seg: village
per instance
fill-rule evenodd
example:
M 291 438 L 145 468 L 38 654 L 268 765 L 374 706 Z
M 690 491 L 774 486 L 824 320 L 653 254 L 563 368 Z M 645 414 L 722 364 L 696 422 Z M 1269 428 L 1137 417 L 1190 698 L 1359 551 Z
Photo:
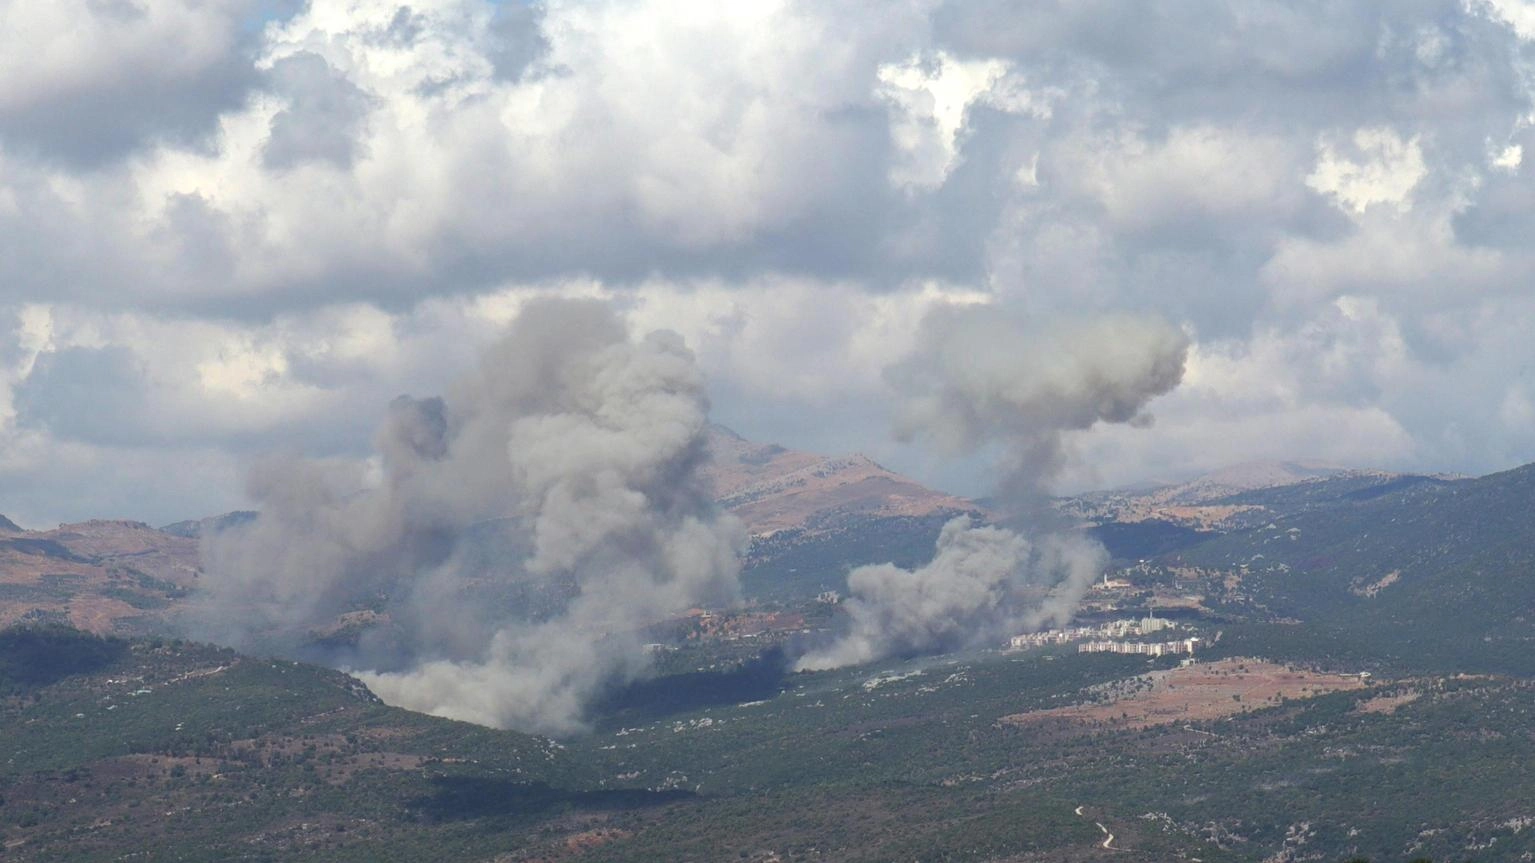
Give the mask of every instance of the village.
M 1142 619 L 1122 619 L 1095 626 L 1084 626 L 1054 629 L 1017 635 L 1009 639 L 1008 649 L 1019 650 L 1076 643 L 1078 653 L 1112 653 L 1157 656 L 1184 654 L 1192 656 L 1203 641 L 1196 636 L 1157 642 L 1127 640 L 1142 637 L 1176 628 L 1177 624 L 1173 621 L 1157 617 L 1153 613 Z

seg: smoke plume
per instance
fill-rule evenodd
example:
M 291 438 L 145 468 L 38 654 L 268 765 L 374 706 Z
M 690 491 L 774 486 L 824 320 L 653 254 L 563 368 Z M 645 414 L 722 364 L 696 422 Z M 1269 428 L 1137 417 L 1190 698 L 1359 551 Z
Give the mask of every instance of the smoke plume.
M 708 409 L 701 374 L 679 336 L 662 332 L 632 341 L 621 318 L 599 302 L 548 300 L 528 305 L 505 336 L 445 398 L 397 398 L 377 435 L 373 468 L 288 457 L 267 461 L 251 473 L 250 491 L 262 510 L 258 519 L 204 539 L 205 593 L 191 621 L 199 634 L 238 645 L 293 654 L 329 648 L 329 661 L 352 668 L 388 703 L 482 724 L 557 733 L 579 729 L 584 708 L 607 686 L 634 679 L 646 671 L 643 629 L 690 605 L 733 600 L 745 533 L 735 519 L 717 514 L 699 472 Z
M 1018 631 L 1065 623 L 1108 557 L 1099 543 L 1053 524 L 1037 505 L 1064 464 L 1066 435 L 1102 423 L 1149 423 L 1144 405 L 1181 382 L 1189 341 L 1180 331 L 1158 319 L 1115 317 L 1037 329 L 988 307 L 939 308 L 923 319 L 916 351 L 886 372 L 899 397 L 898 432 L 904 438 L 929 440 L 951 455 L 998 451 L 998 503 L 1007 527 L 974 526 L 966 516 L 944 525 L 931 563 L 909 571 L 890 564 L 859 567 L 849 574 L 848 628 L 834 643 L 803 656 L 796 665 L 801 671 L 833 668 L 889 656 L 935 651 L 991 639 L 1007 630 Z

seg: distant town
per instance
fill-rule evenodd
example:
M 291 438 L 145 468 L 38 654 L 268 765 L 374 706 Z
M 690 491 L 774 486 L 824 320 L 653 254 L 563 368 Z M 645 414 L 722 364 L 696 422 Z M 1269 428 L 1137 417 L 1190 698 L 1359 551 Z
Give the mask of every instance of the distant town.
M 1173 621 L 1157 617 L 1153 613 L 1142 619 L 1123 619 L 1096 626 L 1084 626 L 1054 629 L 1012 636 L 1008 643 L 1009 649 L 1018 650 L 1075 643 L 1079 653 L 1113 653 L 1158 656 L 1182 654 L 1193 655 L 1202 643 L 1202 639 L 1194 636 L 1159 642 L 1133 641 L 1126 639 L 1143 637 L 1176 628 L 1177 624 Z

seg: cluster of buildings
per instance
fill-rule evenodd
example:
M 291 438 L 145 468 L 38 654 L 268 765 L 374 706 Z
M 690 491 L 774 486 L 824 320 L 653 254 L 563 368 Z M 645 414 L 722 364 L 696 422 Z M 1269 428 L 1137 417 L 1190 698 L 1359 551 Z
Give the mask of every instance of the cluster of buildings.
M 1148 635 L 1175 627 L 1175 623 L 1165 619 L 1156 618 L 1154 614 L 1140 620 L 1122 619 L 1094 627 L 1077 627 L 1051 630 L 1014 636 L 1009 640 L 1009 646 L 1014 649 L 1066 644 L 1086 640 L 1130 637 Z
M 1078 653 L 1111 653 L 1155 656 L 1180 655 L 1192 655 L 1201 644 L 1201 639 L 1194 637 L 1161 642 L 1128 641 L 1124 639 L 1149 635 L 1175 628 L 1177 623 L 1151 615 L 1141 619 L 1123 619 L 1092 627 L 1076 627 L 1050 630 L 1013 636 L 1008 643 L 1012 649 L 1020 649 L 1078 643 Z
M 1134 586 L 1130 581 L 1119 578 L 1111 578 L 1106 572 L 1100 581 L 1092 586 L 1096 589 L 1106 591 L 1116 591 L 1131 590 Z
M 1193 654 L 1200 643 L 1200 638 L 1192 637 L 1186 639 L 1163 642 L 1131 642 L 1106 640 L 1084 642 L 1078 645 L 1078 653 L 1111 653 L 1156 656 L 1183 654 Z

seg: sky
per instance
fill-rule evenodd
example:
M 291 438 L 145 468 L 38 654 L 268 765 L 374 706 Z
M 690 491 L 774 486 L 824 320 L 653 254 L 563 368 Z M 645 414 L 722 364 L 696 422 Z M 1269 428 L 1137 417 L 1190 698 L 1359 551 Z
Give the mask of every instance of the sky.
M 1260 0 L 783 2 L 386 0 L 0 0 L 0 511 L 29 527 L 103 516 L 162 523 L 241 507 L 249 465 L 272 452 L 361 460 L 395 395 L 433 395 L 466 370 L 533 296 L 604 297 L 625 310 L 636 333 L 667 328 L 682 335 L 708 377 L 714 419 L 751 438 L 829 453 L 858 451 L 947 491 L 985 494 L 987 458 L 956 459 L 892 435 L 890 369 L 912 353 L 922 316 L 938 306 L 987 305 L 1047 332 L 1053 320 L 1156 315 L 1182 330 L 1192 344 L 1182 385 L 1151 403 L 1148 422 L 1075 432 L 1060 491 L 1184 476 L 1251 459 L 1298 458 L 1398 470 L 1486 473 L 1535 459 L 1535 1 L 1399 0 L 1387 4 Z

